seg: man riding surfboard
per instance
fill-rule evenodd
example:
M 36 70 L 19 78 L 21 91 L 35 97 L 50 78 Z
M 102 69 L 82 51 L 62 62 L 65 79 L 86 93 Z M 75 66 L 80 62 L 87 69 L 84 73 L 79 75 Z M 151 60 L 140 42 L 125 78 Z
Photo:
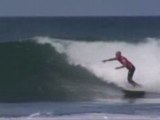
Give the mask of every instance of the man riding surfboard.
M 104 62 L 117 60 L 123 65 L 119 67 L 114 68 L 116 69 L 127 68 L 128 70 L 128 77 L 127 78 L 129 83 L 135 87 L 136 86 L 141 86 L 138 84 L 134 81 L 133 81 L 132 77 L 133 79 L 133 75 L 135 71 L 135 67 L 126 57 L 122 56 L 121 52 L 119 51 L 118 50 L 115 54 L 115 57 L 113 58 L 107 59 L 102 61 L 102 62 L 106 63 Z

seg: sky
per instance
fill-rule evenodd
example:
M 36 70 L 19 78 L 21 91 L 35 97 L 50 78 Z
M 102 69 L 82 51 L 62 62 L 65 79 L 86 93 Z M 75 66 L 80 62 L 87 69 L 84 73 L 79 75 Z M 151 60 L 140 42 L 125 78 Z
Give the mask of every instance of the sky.
M 155 16 L 160 15 L 160 0 L 0 0 L 0 16 Z

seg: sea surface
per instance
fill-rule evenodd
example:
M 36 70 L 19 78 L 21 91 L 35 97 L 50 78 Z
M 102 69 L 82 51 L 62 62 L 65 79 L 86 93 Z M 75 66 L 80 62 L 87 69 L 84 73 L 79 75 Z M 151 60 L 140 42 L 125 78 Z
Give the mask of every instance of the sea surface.
M 26 120 L 30 119 L 37 120 L 160 120 L 160 61 L 160 17 L 142 17 L 137 17 L 1 17 L 0 20 L 0 120 Z M 115 70 L 114 68 L 121 65 L 116 61 L 103 63 L 102 60 L 115 57 L 115 52 L 120 50 L 125 57 L 126 57 L 135 65 L 136 69 L 133 79 L 143 87 L 139 88 L 133 88 L 127 81 L 128 69 Z M 125 88 L 144 92 L 141 94 L 133 93 L 123 91 Z

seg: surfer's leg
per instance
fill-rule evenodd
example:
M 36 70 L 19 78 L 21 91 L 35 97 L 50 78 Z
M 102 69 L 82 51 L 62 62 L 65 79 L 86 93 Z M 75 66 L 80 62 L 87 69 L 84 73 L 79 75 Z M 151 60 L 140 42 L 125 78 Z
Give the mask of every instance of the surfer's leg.
M 134 88 L 137 84 L 132 80 L 134 79 L 132 79 L 135 69 L 134 65 L 133 68 L 129 70 L 128 75 L 128 82 L 134 86 Z

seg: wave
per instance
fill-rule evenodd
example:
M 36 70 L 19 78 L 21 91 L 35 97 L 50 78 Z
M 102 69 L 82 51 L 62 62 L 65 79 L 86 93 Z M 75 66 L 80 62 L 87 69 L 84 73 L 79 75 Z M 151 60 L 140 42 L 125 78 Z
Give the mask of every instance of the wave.
M 10 42 L 6 42 L 0 43 L 0 53 L 1 57 L 0 62 L 0 102 L 21 102 L 44 101 L 79 101 L 94 100 L 112 98 L 123 98 L 123 93 L 120 88 L 125 88 L 129 86 L 127 80 L 127 73 L 126 69 L 124 69 L 117 71 L 113 69 L 120 64 L 117 62 L 110 62 L 105 64 L 100 61 L 107 58 L 114 57 L 115 51 L 120 50 L 126 56 L 134 63 L 136 67 L 136 71 L 134 76 L 134 80 L 143 86 L 143 90 L 150 92 L 160 92 L 159 82 L 159 77 L 160 69 L 158 68 L 159 64 L 160 56 L 159 58 L 160 44 L 159 39 L 151 38 L 147 38 L 145 42 L 137 43 L 132 43 L 116 41 L 91 41 L 93 42 L 77 41 L 51 38 L 47 37 L 36 37 L 32 39 L 25 41 Z
M 142 85 L 144 90 L 150 92 L 160 92 L 160 86 L 159 88 L 160 83 L 159 76 L 160 72 L 160 68 L 157 66 L 160 66 L 160 58 L 159 54 L 160 48 L 160 40 L 157 38 L 146 38 L 143 42 L 135 43 L 130 43 L 122 41 L 95 41 L 91 42 L 79 41 L 67 40 L 57 39 L 45 37 L 38 37 L 34 38 L 36 39 L 38 43 L 44 44 L 48 43 L 54 47 L 57 52 L 65 54 L 67 56 L 67 60 L 70 64 L 71 65 L 75 66 L 79 65 L 85 68 L 97 77 L 104 81 L 108 83 L 112 83 L 117 84 L 115 85 L 125 88 L 130 86 L 128 86 L 127 77 L 127 71 L 126 69 L 118 70 L 114 70 L 114 67 L 121 65 L 117 62 L 110 62 L 105 64 L 101 62 L 103 59 L 110 58 L 115 56 L 115 52 L 118 50 L 122 51 L 123 54 L 133 62 L 136 67 L 136 71 L 134 76 L 134 80 L 140 84 Z
M 38 43 L 32 40 L 28 41 L 18 42 L 8 42 L 0 43 L 0 53 L 1 57 L 0 62 L 0 102 L 17 102 L 40 101 L 78 101 L 100 99 L 98 98 L 116 97 L 118 93 L 118 88 L 113 85 L 114 84 L 109 84 L 101 80 L 81 65 L 77 65 L 69 64 L 67 60 L 67 55 L 63 53 L 59 53 L 54 47 L 47 43 L 43 44 Z

